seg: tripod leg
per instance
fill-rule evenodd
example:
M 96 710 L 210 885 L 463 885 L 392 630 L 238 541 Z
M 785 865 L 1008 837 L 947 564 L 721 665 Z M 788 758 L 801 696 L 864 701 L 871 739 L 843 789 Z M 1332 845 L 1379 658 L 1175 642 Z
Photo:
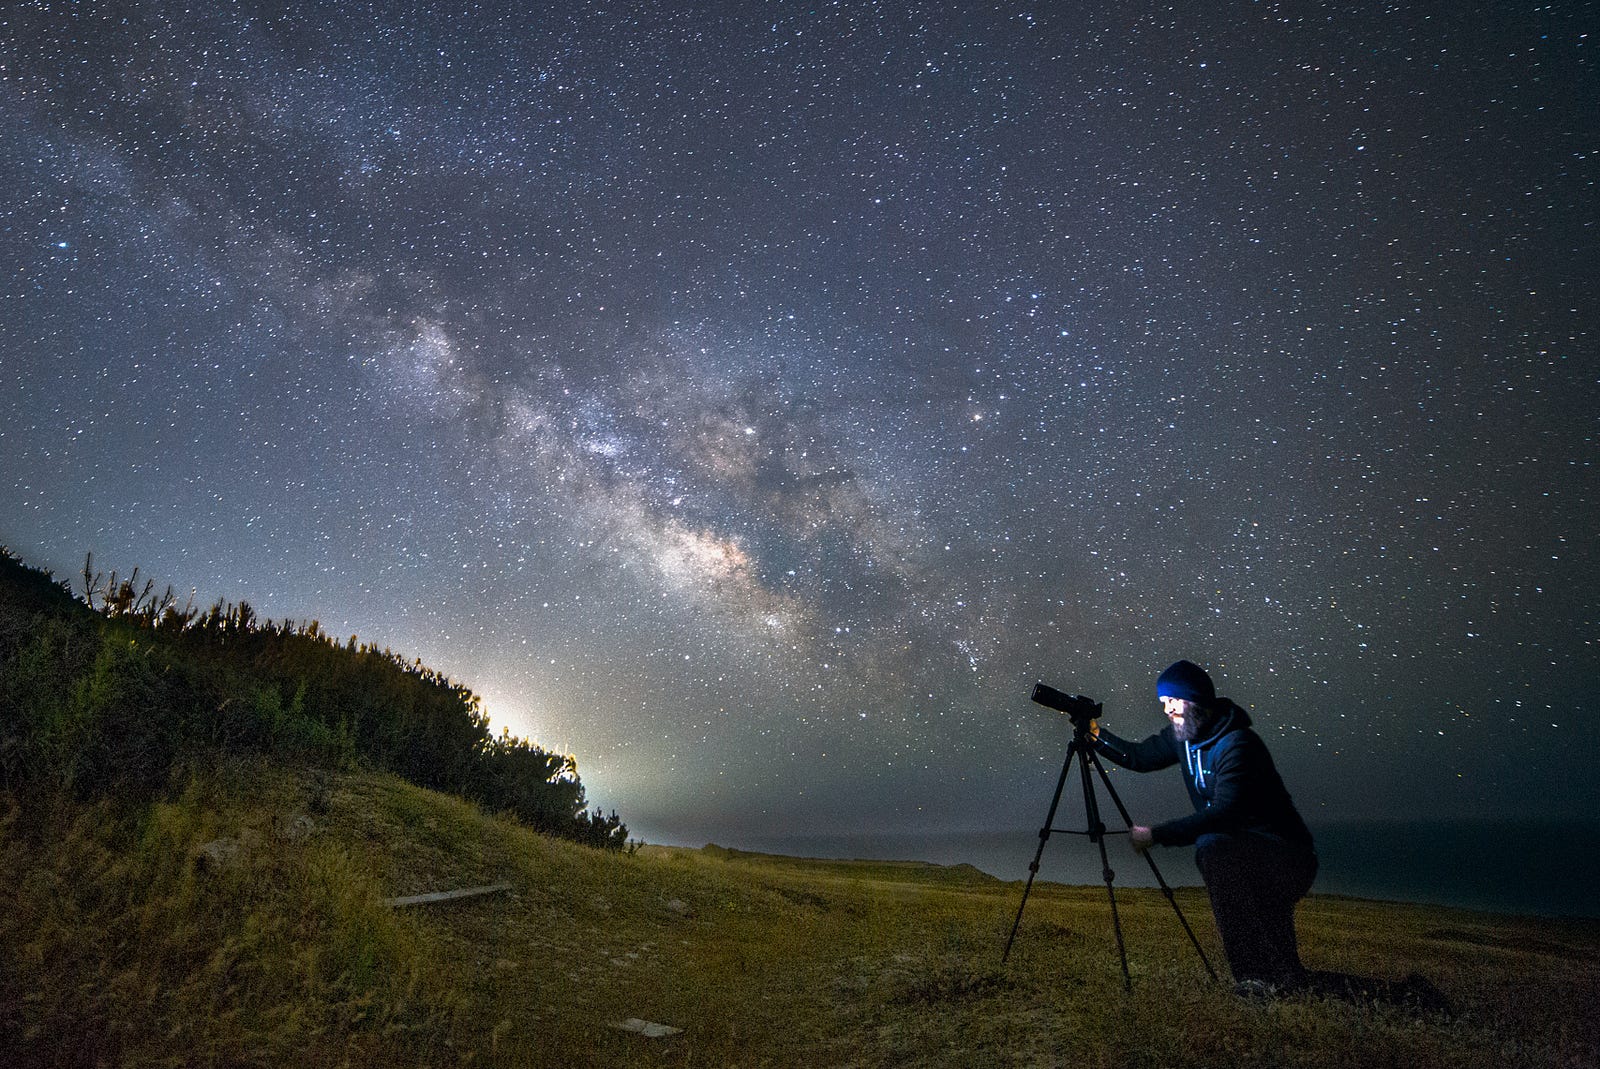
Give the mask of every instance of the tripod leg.
M 1143 855 L 1162 892 L 1175 914 L 1210 977 L 1216 981 L 1217 975 L 1175 898 L 1173 890 L 1165 881 L 1150 852 L 1146 850 Z M 1132 825 L 1131 817 L 1121 801 L 1097 755 L 1090 751 L 1087 756 L 1092 761 L 1099 776 L 1126 826 L 1131 829 Z M 1105 848 L 1102 842 L 1102 856 Z
M 1029 867 L 1029 874 L 1023 895 L 1002 956 L 1002 965 L 1008 959 L 1032 885 L 1038 872 L 1044 847 L 1049 838 L 1069 770 L 1078 747 L 1075 739 L 1069 746 L 1045 821 L 1039 832 L 1039 843 Z
M 1092 751 L 1086 745 L 1079 750 L 1079 759 L 1082 784 L 1089 826 L 1089 835 L 1098 846 L 1102 862 L 1102 875 L 1107 891 L 1124 982 L 1125 990 L 1131 992 L 1131 978 L 1114 890 L 1114 872 L 1110 865 L 1105 842 L 1105 826 L 1100 816 L 1098 804 L 1089 770 Z

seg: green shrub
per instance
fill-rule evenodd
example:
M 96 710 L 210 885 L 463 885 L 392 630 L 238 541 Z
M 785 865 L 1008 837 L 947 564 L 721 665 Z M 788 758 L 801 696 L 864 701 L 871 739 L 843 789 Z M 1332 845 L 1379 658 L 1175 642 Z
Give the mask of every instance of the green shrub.
M 53 753 L 53 746 L 67 745 L 70 733 L 67 726 L 73 715 L 73 692 L 77 676 L 88 667 L 80 663 L 87 643 L 77 628 L 64 620 L 40 617 L 33 633 L 5 659 L 0 676 L 0 773 L 7 787 L 50 778 L 54 767 L 72 753 Z
M 446 676 L 384 648 L 334 640 L 314 621 L 301 625 L 259 619 L 250 605 L 217 603 L 204 611 L 177 607 L 170 590 L 154 598 L 153 583 L 101 578 L 85 560 L 85 604 L 75 600 L 66 588 L 0 549 L 0 775 L 8 788 L 67 788 L 81 796 L 158 789 L 187 764 L 210 755 L 264 752 L 338 769 L 359 761 L 401 775 L 417 785 L 463 795 L 494 811 L 506 811 L 544 832 L 615 850 L 626 844 L 626 828 L 617 817 L 588 812 L 575 761 L 508 735 L 494 737 L 478 696 Z

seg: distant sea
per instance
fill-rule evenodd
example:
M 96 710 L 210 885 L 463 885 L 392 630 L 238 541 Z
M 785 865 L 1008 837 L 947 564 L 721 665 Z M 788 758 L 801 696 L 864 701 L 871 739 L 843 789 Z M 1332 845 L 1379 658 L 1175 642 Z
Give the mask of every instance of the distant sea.
M 1475 910 L 1556 917 L 1600 917 L 1600 821 L 1450 822 L 1347 822 L 1313 825 L 1321 868 L 1313 891 L 1372 899 L 1437 904 Z M 979 832 L 812 835 L 761 837 L 718 844 L 750 851 L 833 859 L 919 860 L 943 865 L 968 864 L 1003 880 L 1025 880 L 1039 840 L 1037 828 Z M 1085 836 L 1054 833 L 1045 845 L 1038 879 L 1069 884 L 1103 884 L 1098 850 Z M 1107 839 L 1107 851 L 1116 886 L 1155 887 L 1148 865 L 1130 850 L 1123 835 Z M 1169 886 L 1200 885 L 1190 849 L 1160 848 L 1153 855 Z

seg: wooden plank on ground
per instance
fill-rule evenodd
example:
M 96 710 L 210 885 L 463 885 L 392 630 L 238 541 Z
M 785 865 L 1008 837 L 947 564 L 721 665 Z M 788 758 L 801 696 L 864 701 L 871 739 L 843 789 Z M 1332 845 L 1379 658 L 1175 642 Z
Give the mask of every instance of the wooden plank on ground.
M 511 890 L 513 886 L 510 882 L 497 884 L 447 891 L 385 899 L 382 904 L 392 907 L 398 907 L 443 902 Z

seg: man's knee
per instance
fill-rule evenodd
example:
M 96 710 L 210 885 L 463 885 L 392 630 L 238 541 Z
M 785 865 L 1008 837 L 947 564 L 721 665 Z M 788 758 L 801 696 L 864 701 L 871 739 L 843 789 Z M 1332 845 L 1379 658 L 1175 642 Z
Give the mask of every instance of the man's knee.
M 1232 867 L 1243 861 L 1246 852 L 1243 844 L 1239 837 L 1222 833 L 1208 833 L 1198 837 L 1196 841 L 1195 861 L 1202 874 L 1214 872 L 1223 867 Z
M 1287 847 L 1278 847 L 1247 836 L 1224 833 L 1208 833 L 1196 839 L 1196 865 L 1208 887 L 1215 885 L 1236 886 L 1242 881 L 1265 900 L 1286 899 L 1290 904 L 1307 894 L 1318 865 L 1314 853 Z

